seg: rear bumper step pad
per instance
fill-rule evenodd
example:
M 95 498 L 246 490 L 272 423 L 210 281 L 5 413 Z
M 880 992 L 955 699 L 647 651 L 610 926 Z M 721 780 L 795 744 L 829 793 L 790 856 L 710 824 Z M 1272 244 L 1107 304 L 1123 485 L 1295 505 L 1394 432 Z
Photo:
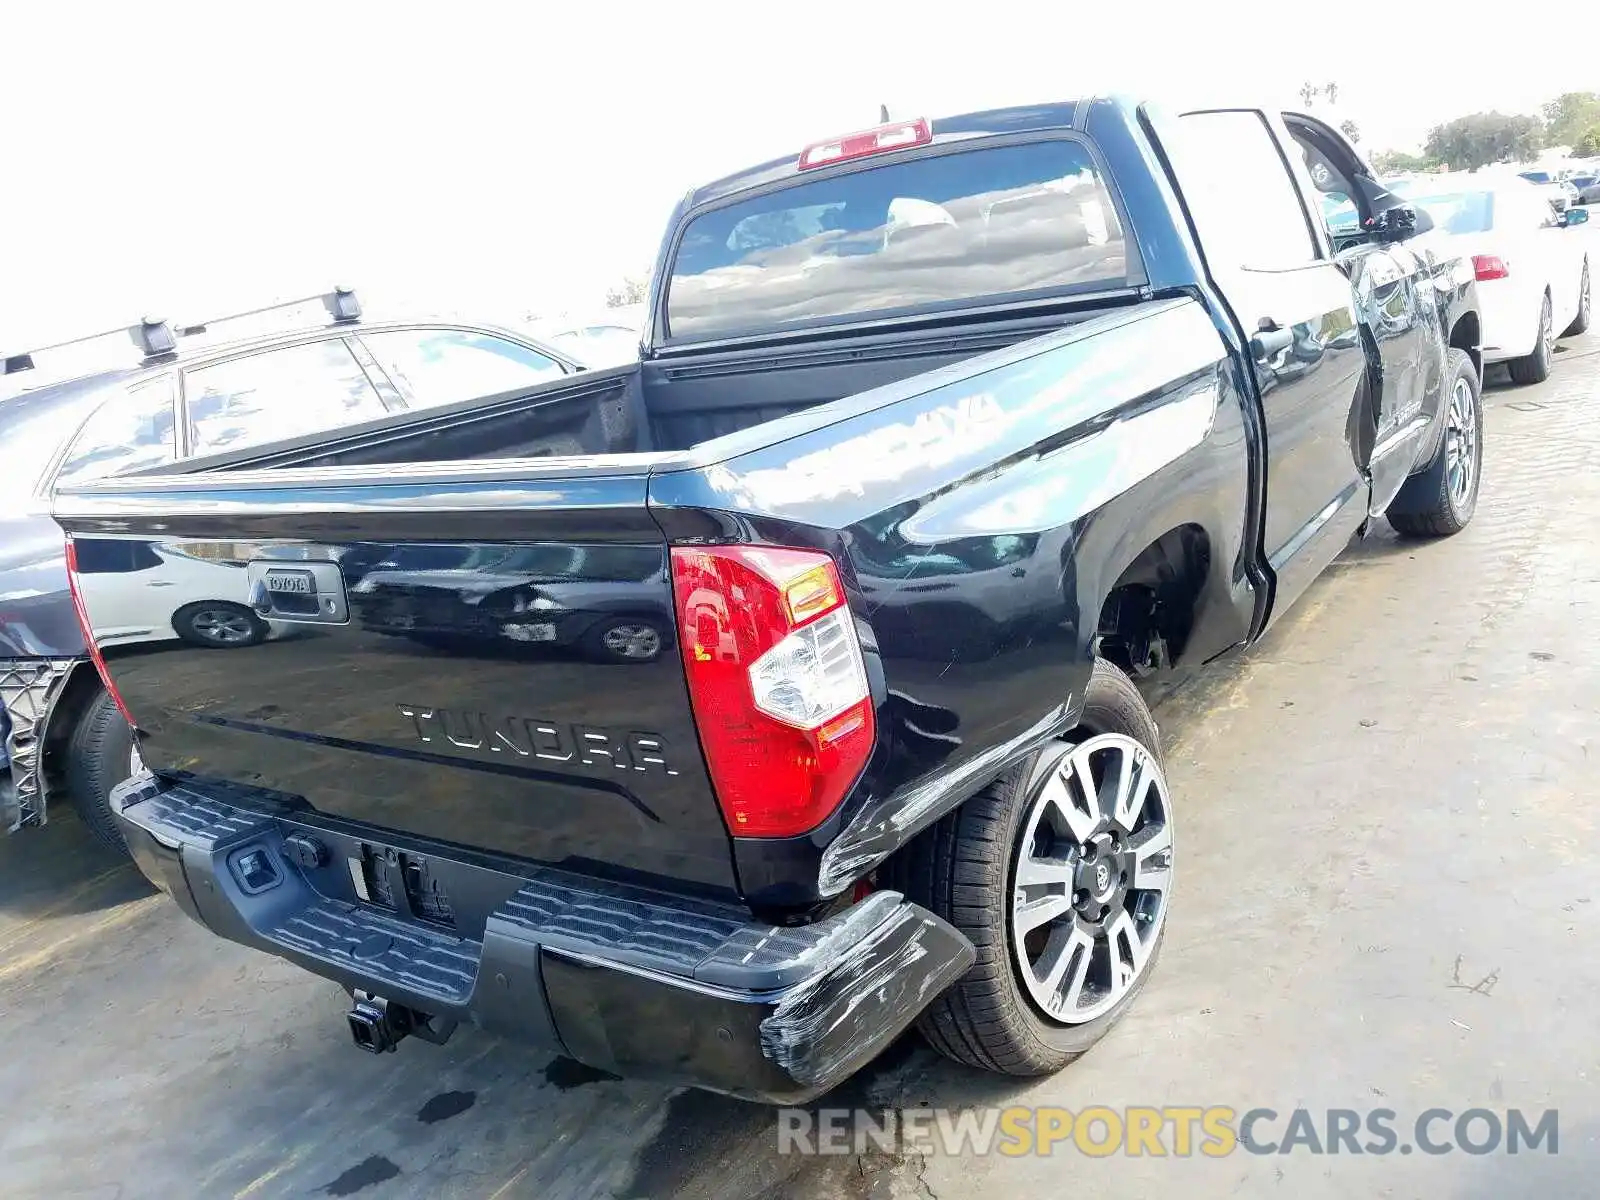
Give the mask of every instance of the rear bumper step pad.
M 698 1086 L 754 1099 L 794 1104 L 826 1091 L 872 1058 L 972 964 L 974 949 L 954 928 L 893 892 L 878 892 L 830 919 L 794 929 L 754 923 L 739 909 L 540 867 L 514 875 L 433 849 L 430 857 L 459 894 L 482 899 L 481 937 L 464 936 L 365 905 L 351 895 L 343 862 L 372 844 L 242 788 L 161 781 L 145 772 L 117 788 L 112 801 L 140 869 L 196 919 L 220 936 L 278 955 L 353 990 L 381 996 L 438 1018 L 469 1023 L 555 1051 L 612 1072 Z M 285 837 L 310 833 L 332 848 L 327 867 L 305 870 L 284 847 Z

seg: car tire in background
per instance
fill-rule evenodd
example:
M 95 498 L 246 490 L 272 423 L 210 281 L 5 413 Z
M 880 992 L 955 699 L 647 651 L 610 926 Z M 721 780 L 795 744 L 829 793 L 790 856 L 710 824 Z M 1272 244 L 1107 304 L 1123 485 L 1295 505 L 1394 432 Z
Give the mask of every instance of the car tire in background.
M 640 664 L 652 662 L 659 658 L 667 642 L 660 622 L 642 617 L 626 616 L 602 621 L 584 635 L 584 645 L 590 656 L 605 662 L 631 664 Z
M 1529 355 L 1508 361 L 1509 373 L 1514 383 L 1525 386 L 1541 383 L 1548 379 L 1552 363 L 1554 346 L 1553 321 L 1551 300 L 1548 293 L 1543 298 L 1534 350 Z
M 80 817 L 96 838 L 113 850 L 127 854 L 126 843 L 109 806 L 110 791 L 132 774 L 133 750 L 132 732 L 110 696 L 103 689 L 99 689 L 79 717 L 68 742 L 65 769 L 70 801 Z
M 1452 348 L 1447 359 L 1448 370 L 1444 401 L 1443 428 L 1436 451 L 1428 463 L 1408 479 L 1384 513 L 1397 532 L 1414 537 L 1438 537 L 1456 534 L 1469 523 L 1474 513 L 1481 484 L 1483 448 L 1481 390 L 1477 372 L 1466 352 Z
M 267 623 L 246 606 L 227 601 L 200 601 L 183 606 L 174 613 L 171 620 L 173 628 L 180 638 L 189 643 L 210 648 L 236 648 L 254 645 L 264 640 L 269 630 Z
M 1591 286 L 1589 264 L 1585 259 L 1580 278 L 1580 290 L 1577 314 L 1571 323 L 1563 332 L 1562 337 L 1570 337 L 1580 335 L 1588 330 L 1591 317 Z
M 878 880 L 959 928 L 978 950 L 974 967 L 923 1012 L 917 1027 L 933 1048 L 956 1061 L 1010 1075 L 1033 1076 L 1058 1071 L 1101 1039 L 1129 1009 L 1153 971 L 1165 931 L 1172 881 L 1171 803 L 1162 769 L 1157 726 L 1142 697 L 1122 671 L 1102 659 L 1094 664 L 1079 728 L 974 796 L 922 834 L 886 863 Z

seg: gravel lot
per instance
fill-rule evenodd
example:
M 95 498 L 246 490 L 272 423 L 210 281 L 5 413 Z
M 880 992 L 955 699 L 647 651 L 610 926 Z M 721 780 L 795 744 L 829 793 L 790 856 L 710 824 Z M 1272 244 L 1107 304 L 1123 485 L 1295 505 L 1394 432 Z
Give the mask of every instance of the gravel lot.
M 1179 820 L 1181 892 L 1160 968 L 1134 1011 L 1098 1049 L 1059 1077 L 1023 1086 L 958 1070 L 908 1039 L 829 1104 L 1225 1105 L 1274 1109 L 1389 1106 L 1407 1119 L 1427 1108 L 1560 1109 L 1560 1154 L 1088 1159 L 1068 1149 L 1052 1158 L 780 1158 L 771 1111 L 712 1096 L 620 1081 L 465 1031 L 444 1048 L 410 1044 L 379 1060 L 351 1049 L 339 989 L 274 960 L 212 939 L 63 817 L 41 832 L 0 842 L 0 1195 L 21 1197 L 330 1196 L 750 1197 L 1061 1196 L 1080 1186 L 1095 1195 L 1491 1196 L 1591 1194 L 1600 1164 L 1600 879 L 1591 752 L 1600 763 L 1600 652 L 1587 636 L 1600 622 L 1600 337 L 1565 342 L 1550 384 L 1517 390 L 1494 374 L 1486 398 L 1487 471 L 1476 522 L 1461 537 L 1439 544 L 1398 543 L 1384 526 L 1350 549 L 1260 647 L 1189 685 L 1159 706 Z

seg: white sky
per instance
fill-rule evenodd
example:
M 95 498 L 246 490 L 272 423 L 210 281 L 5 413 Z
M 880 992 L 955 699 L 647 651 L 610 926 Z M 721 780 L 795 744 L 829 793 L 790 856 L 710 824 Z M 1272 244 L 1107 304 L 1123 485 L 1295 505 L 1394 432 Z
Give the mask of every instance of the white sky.
M 876 120 L 880 101 L 896 116 L 940 114 L 1115 89 L 1148 94 L 1231 81 L 1230 97 L 1293 100 L 1301 80 L 1340 82 L 1338 117 L 1357 120 L 1368 148 L 1417 145 L 1431 124 L 1474 110 L 1530 111 L 1561 90 L 1600 89 L 1600 8 L 1585 0 L 1558 6 L 1291 3 L 1095 4 L 1001 0 L 610 1 L 583 4 L 313 3 L 216 4 L 84 4 L 15 0 L 0 23 L 0 346 L 14 349 L 129 322 L 146 311 L 188 319 L 317 291 L 342 280 L 392 304 L 476 310 L 486 318 L 599 301 L 608 282 L 648 266 L 672 204 L 691 185 Z

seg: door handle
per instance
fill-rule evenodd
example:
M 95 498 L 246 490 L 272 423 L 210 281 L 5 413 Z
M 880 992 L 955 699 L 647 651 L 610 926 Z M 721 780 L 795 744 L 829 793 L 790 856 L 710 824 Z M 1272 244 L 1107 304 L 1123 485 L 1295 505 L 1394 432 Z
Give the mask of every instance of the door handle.
M 1268 329 L 1269 319 L 1264 319 L 1261 324 L 1260 331 L 1250 339 L 1250 348 L 1254 359 L 1265 361 L 1290 348 L 1293 343 L 1294 337 L 1292 330 L 1281 328 L 1273 321 Z

